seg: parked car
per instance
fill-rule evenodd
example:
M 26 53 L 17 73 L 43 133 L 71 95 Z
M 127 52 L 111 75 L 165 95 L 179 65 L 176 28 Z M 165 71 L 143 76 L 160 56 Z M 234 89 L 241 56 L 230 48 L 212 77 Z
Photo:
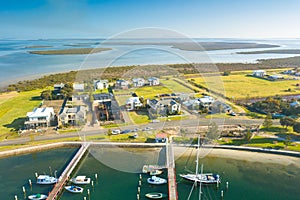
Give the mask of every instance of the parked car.
M 142 130 L 145 131 L 149 131 L 153 129 L 152 127 L 146 127 Z
M 137 132 L 141 130 L 142 129 L 136 128 L 131 131 L 133 132 Z
M 112 135 L 116 135 L 121 133 L 121 130 L 120 130 L 116 129 L 118 130 L 113 130 L 112 133 Z
M 229 115 L 234 116 L 236 116 L 236 113 L 234 112 L 230 112 Z

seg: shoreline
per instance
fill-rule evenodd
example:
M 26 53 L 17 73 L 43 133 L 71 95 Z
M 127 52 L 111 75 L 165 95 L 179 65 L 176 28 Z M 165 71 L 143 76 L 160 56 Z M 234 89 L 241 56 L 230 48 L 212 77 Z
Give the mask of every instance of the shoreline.
M 206 146 L 200 149 L 200 159 L 207 156 L 209 157 L 226 158 L 230 159 L 241 160 L 250 162 L 265 163 L 285 165 L 293 165 L 300 168 L 300 152 L 290 152 L 290 155 L 285 154 L 279 154 L 289 152 L 277 150 L 274 152 L 262 149 L 259 151 L 253 151 L 254 149 L 258 149 L 260 148 L 245 148 L 237 146 L 232 146 L 232 148 L 228 148 L 227 146 Z M 31 153 L 57 148 L 80 146 L 83 142 L 57 142 L 55 143 L 39 145 L 4 151 L 0 152 L 0 158 L 5 158 L 24 154 Z M 130 146 L 124 145 L 121 143 L 116 143 L 104 144 L 92 142 L 91 145 L 94 146 L 107 146 L 107 148 L 116 147 L 125 147 L 152 148 L 156 148 L 159 146 L 163 147 L 165 144 L 157 144 L 155 145 L 151 144 L 137 143 Z M 197 151 L 195 147 L 175 146 L 173 148 L 175 156 L 175 160 L 183 156 L 187 156 L 194 155 L 195 157 Z

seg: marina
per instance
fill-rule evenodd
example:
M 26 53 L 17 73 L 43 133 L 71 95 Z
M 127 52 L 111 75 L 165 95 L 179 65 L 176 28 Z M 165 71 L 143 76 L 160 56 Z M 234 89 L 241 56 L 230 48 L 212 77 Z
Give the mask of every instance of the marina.
M 251 162 L 207 156 L 199 161 L 205 165 L 205 171 L 214 171 L 221 175 L 223 181 L 218 185 L 202 186 L 203 199 L 219 199 L 222 191 L 224 199 L 252 199 L 250 194 L 259 194 L 262 199 L 269 199 L 276 196 L 286 199 L 296 200 L 299 193 L 297 189 L 297 184 L 299 184 L 299 168 L 293 165 L 287 166 L 278 164 L 264 163 L 259 163 Z M 124 172 L 110 167 L 108 163 L 104 164 L 105 160 L 100 161 L 96 159 L 95 153 L 112 157 L 119 157 L 122 153 L 123 149 L 114 149 L 105 147 L 91 146 L 90 150 L 73 172 L 72 177 L 82 176 L 91 177 L 91 184 L 79 186 L 83 188 L 83 192 L 79 194 L 70 193 L 63 189 L 61 194 L 60 199 L 65 200 L 82 200 L 84 197 L 92 199 L 97 199 L 102 198 L 110 200 L 120 199 L 121 195 L 125 199 L 136 199 L 139 192 L 139 199 L 148 199 L 145 195 L 153 192 L 167 194 L 169 199 L 173 198 L 169 192 L 170 182 L 168 175 L 168 169 L 163 169 L 163 173 L 158 176 L 168 180 L 168 184 L 154 186 L 147 183 L 147 179 L 151 175 L 141 173 L 142 163 L 152 163 L 162 166 L 160 162 L 154 162 L 158 160 L 157 153 L 151 153 L 141 148 L 135 148 L 136 151 L 146 155 L 141 159 L 135 159 L 136 163 L 141 163 L 136 166 L 137 173 Z M 31 190 L 28 184 L 28 178 L 35 179 L 27 176 L 37 171 L 41 174 L 45 172 L 35 169 L 31 169 L 30 164 L 26 165 L 33 157 L 38 164 L 37 169 L 47 169 L 51 164 L 43 159 L 46 155 L 50 158 L 54 156 L 59 164 L 51 163 L 53 170 L 58 168 L 58 174 L 63 174 L 64 170 L 79 151 L 72 148 L 61 148 L 63 149 L 51 150 L 6 158 L 0 159 L 1 169 L 2 171 L 3 162 L 12 164 L 16 160 L 23 160 L 22 164 L 15 165 L 23 168 L 26 173 L 17 177 L 13 175 L 13 171 L 8 170 L 9 178 L 14 178 L 14 182 L 8 180 L 7 191 L 3 191 L 4 185 L 0 189 L 3 194 L 13 199 L 16 194 L 19 199 L 23 199 L 22 185 L 25 186 L 27 196 L 33 193 L 47 194 L 54 187 L 46 185 L 42 187 L 37 185 L 32 185 Z M 180 157 L 175 156 L 176 171 L 174 183 L 177 185 L 178 199 L 186 199 L 190 191 L 192 184 L 178 176 L 184 172 L 186 165 L 193 166 L 196 156 L 190 158 L 188 163 L 185 161 L 189 158 L 184 155 Z M 190 199 L 197 199 L 196 195 L 200 189 L 195 188 L 194 193 Z M 98 174 L 98 179 L 94 178 L 96 173 Z M 277 188 L 275 192 L 271 192 L 273 188 Z M 130 162 L 132 158 L 125 158 Z M 275 183 L 281 182 L 280 186 Z M 164 148 L 160 148 L 159 153 Z M 10 195 L 6 192 L 11 191 Z M 3 172 L 0 175 L 3 178 Z M 260 184 L 259 188 L 255 187 Z M 163 152 L 167 152 L 166 148 Z

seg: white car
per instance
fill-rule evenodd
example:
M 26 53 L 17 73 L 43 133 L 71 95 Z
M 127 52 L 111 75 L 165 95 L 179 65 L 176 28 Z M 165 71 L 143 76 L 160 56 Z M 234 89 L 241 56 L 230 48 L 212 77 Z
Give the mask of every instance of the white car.
M 118 130 L 114 130 L 112 131 L 112 135 L 116 135 L 121 133 L 121 130 L 117 129 Z

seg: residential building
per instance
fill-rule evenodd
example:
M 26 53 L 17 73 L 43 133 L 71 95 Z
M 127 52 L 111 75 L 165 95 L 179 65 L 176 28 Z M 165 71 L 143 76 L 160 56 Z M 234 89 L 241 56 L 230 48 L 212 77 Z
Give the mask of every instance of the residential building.
M 207 96 L 205 96 L 201 98 L 196 99 L 199 101 L 200 106 L 204 107 L 205 108 L 209 108 L 207 107 L 211 106 L 211 104 L 215 101 L 213 97 Z
M 121 80 L 117 80 L 115 86 L 116 89 L 128 89 L 130 84 L 128 81 L 120 79 Z
M 148 78 L 149 85 L 152 86 L 159 85 L 160 83 L 159 78 L 153 77 L 149 77 L 151 78 Z
M 61 83 L 59 84 L 54 84 L 54 90 L 52 91 L 59 93 L 61 90 L 65 85 L 66 84 Z
M 108 80 L 104 79 L 105 80 L 94 80 L 94 89 L 96 90 L 100 90 L 107 89 L 109 87 Z
M 155 99 L 149 100 L 148 98 L 147 103 L 147 104 L 149 108 L 149 110 L 148 110 L 150 114 L 160 115 L 161 116 L 165 116 L 169 115 L 176 114 L 180 113 L 181 109 L 181 105 L 174 100 L 159 100 L 159 101 Z
M 32 112 L 28 112 L 26 116 L 27 116 L 27 118 L 24 125 L 25 125 L 26 128 L 46 127 L 51 126 L 51 124 L 54 120 L 54 118 L 55 116 L 53 107 L 46 107 L 44 108 L 35 108 Z
M 252 76 L 257 77 L 261 77 L 261 78 L 265 76 L 266 76 L 266 71 L 264 70 L 254 70 L 252 74 Z
M 163 133 L 158 133 L 157 135 L 156 133 L 155 142 L 158 143 L 165 143 L 166 142 L 168 137 L 167 134 Z
M 130 97 L 128 100 L 127 98 L 126 105 L 127 110 L 132 111 L 130 110 L 135 110 L 139 108 L 143 105 L 140 100 L 139 97 Z
M 210 109 L 211 113 L 222 113 L 226 112 L 228 113 L 232 112 L 232 108 L 228 105 L 225 103 L 221 101 L 218 100 L 216 101 L 211 105 L 209 109 Z
M 73 125 L 78 125 L 85 124 L 86 122 L 86 113 L 87 111 L 85 106 L 78 106 L 70 108 L 66 107 L 65 107 L 62 112 L 62 113 L 59 114 L 59 121 L 64 125 L 68 125 L 66 124 Z
M 132 81 L 134 87 L 141 87 L 145 85 L 145 79 L 141 78 L 133 78 Z
M 75 91 L 82 92 L 84 91 L 84 84 L 74 83 L 73 86 L 73 88 Z

